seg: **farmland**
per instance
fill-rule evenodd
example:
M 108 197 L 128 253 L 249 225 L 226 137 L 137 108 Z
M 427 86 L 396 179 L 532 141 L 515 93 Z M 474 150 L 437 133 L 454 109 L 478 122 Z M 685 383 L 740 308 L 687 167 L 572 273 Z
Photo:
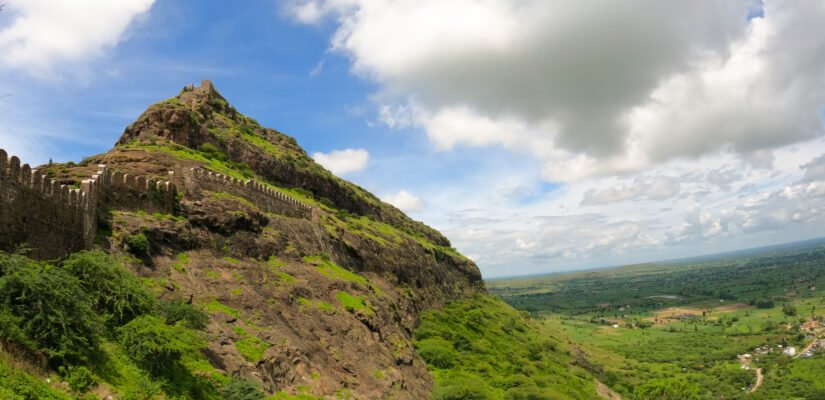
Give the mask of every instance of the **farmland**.
M 708 399 L 726 399 L 825 398 L 825 348 L 819 347 L 825 308 L 825 243 L 816 241 L 703 258 L 629 266 L 612 269 L 487 282 L 491 291 L 516 308 L 529 312 L 544 323 L 551 334 L 572 346 L 577 364 L 596 374 L 602 382 L 627 398 L 638 396 L 639 387 L 677 382 L 687 388 L 687 398 Z M 757 386 L 757 370 L 764 376 Z

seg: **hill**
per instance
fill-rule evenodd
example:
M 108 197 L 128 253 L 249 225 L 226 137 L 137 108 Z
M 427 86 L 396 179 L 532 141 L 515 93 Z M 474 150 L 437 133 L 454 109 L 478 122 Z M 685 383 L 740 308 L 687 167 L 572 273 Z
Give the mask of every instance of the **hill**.
M 505 393 L 594 393 L 590 378 L 563 372 L 547 388 L 549 376 L 565 371 L 565 365 L 572 360 L 556 345 L 545 345 L 537 326 L 501 302 L 488 297 L 477 265 L 452 248 L 449 240 L 435 230 L 410 218 L 363 189 L 332 174 L 312 160 L 289 135 L 264 127 L 231 106 L 208 80 L 199 87 L 187 86 L 176 96 L 151 106 L 127 128 L 112 150 L 77 163 L 50 164 L 33 169 L 0 150 L 0 394 L 16 399 L 72 397 L 153 399 L 153 398 L 430 398 L 434 387 L 449 388 L 457 374 L 469 380 L 489 376 L 485 371 L 458 365 L 434 365 L 426 349 L 436 335 L 443 351 L 455 352 L 457 359 L 492 358 L 486 349 L 494 341 L 514 350 L 507 363 L 524 361 L 530 370 L 512 370 L 524 379 L 511 382 L 502 378 L 482 398 L 504 398 Z M 424 315 L 426 322 L 465 308 L 489 310 L 477 314 L 468 333 L 460 338 L 449 336 L 452 329 L 463 329 L 463 318 L 451 318 L 428 326 L 426 337 L 416 342 L 416 329 Z M 455 397 L 455 391 L 436 390 L 437 399 L 469 398 Z

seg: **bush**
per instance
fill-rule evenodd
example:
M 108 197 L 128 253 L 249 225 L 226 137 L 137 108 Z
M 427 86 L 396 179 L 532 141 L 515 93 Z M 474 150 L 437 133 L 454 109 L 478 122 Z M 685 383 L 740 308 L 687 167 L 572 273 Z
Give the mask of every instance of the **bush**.
M 71 390 L 78 393 L 84 393 L 93 387 L 97 384 L 97 380 L 90 370 L 84 366 L 71 366 L 67 368 L 61 368 L 61 374 L 64 380 L 68 383 Z
M 209 317 L 206 313 L 183 301 L 179 300 L 160 302 L 159 313 L 165 318 L 165 322 L 170 325 L 180 322 L 185 327 L 190 329 L 201 330 L 205 329 L 209 321 Z
M 430 365 L 434 367 L 443 369 L 450 368 L 453 364 L 455 358 L 455 354 L 450 346 L 451 344 L 443 339 L 437 338 L 427 339 L 417 342 L 417 350 L 419 355 Z
M 796 316 L 798 313 L 796 308 L 793 304 L 789 303 L 785 303 L 782 309 L 783 313 L 787 316 Z
M 262 390 L 258 384 L 252 381 L 244 379 L 235 378 L 230 383 L 223 391 L 224 400 L 262 400 L 266 398 Z
M 673 378 L 671 379 L 661 379 L 651 380 L 637 387 L 630 398 L 634 400 L 699 400 L 698 386 L 683 380 Z
M 438 385 L 433 392 L 433 399 L 438 400 L 487 400 L 496 398 L 488 384 L 479 378 L 470 376 L 455 376 L 450 378 L 442 385 Z
M 120 328 L 122 346 L 124 351 L 132 360 L 152 373 L 161 375 L 176 367 L 184 354 L 196 352 L 203 347 L 202 339 L 189 330 L 177 325 L 167 325 L 161 318 L 146 315 L 137 318 Z
M 92 309 L 92 301 L 82 287 L 78 279 L 63 269 L 30 260 L 26 261 L 20 260 L 23 256 L 0 254 L 0 265 L 5 274 L 0 279 L 0 319 L 4 322 L 0 326 L 0 335 L 25 345 L 34 350 L 41 350 L 54 361 L 79 360 L 84 359 L 97 349 L 98 337 L 100 329 L 99 319 Z
M 92 251 L 72 254 L 63 264 L 65 269 L 78 278 L 84 290 L 91 295 L 95 309 L 109 322 L 116 326 L 120 326 L 141 315 L 147 314 L 153 309 L 154 299 L 135 276 L 127 270 L 113 257 L 101 251 Z
M 138 256 L 142 257 L 148 255 L 150 243 L 147 237 L 142 232 L 137 234 L 132 235 L 125 237 L 125 242 L 127 246 L 129 251 Z

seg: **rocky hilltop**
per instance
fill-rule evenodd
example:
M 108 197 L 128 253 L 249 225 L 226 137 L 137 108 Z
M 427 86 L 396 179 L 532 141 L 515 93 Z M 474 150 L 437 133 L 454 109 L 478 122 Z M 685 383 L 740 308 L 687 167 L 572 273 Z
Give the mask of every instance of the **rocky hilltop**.
M 198 87 L 187 86 L 175 97 L 150 106 L 123 134 L 113 149 L 77 164 L 49 164 L 33 170 L 15 158 L 0 154 L 0 190 L 3 195 L 0 219 L 5 227 L 0 244 L 5 251 L 27 242 L 33 258 L 58 258 L 75 251 L 97 247 L 133 259 L 129 267 L 149 285 L 160 300 L 183 300 L 208 312 L 206 359 L 212 364 L 201 373 L 253 378 L 270 394 L 280 392 L 332 397 L 420 399 L 428 397 L 434 381 L 411 344 L 419 313 L 485 290 L 476 264 L 456 252 L 441 233 L 410 218 L 358 186 L 337 177 L 313 161 L 292 137 L 258 124 L 232 107 L 207 80 Z

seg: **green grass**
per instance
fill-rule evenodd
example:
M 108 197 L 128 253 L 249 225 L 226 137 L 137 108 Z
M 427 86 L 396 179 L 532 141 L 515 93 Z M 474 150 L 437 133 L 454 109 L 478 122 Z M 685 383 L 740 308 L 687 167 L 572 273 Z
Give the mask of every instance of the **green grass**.
M 240 311 L 234 308 L 225 305 L 221 303 L 217 300 L 212 300 L 211 302 L 207 303 L 206 307 L 208 311 L 212 313 L 221 312 L 227 315 L 240 319 L 241 315 Z
M 222 192 L 213 192 L 212 195 L 213 198 L 224 200 L 224 199 L 238 202 L 244 204 L 253 208 L 257 208 L 255 205 L 245 198 L 228 193 Z
M 554 399 L 558 398 L 597 399 L 591 376 L 580 368 L 571 365 L 570 358 L 560 343 L 547 334 L 542 325 L 533 321 L 496 298 L 488 296 L 480 296 L 471 300 L 455 301 L 441 309 L 422 313 L 421 324 L 416 331 L 415 347 L 419 355 L 426 361 L 436 380 L 434 399 Z
M 336 312 L 336 308 L 331 304 L 321 300 L 312 300 L 303 297 L 299 297 L 297 301 L 301 306 L 314 309 L 325 312 L 329 312 L 333 313 Z
M 372 289 L 377 293 L 375 294 L 384 295 L 379 288 L 372 285 L 366 278 L 361 275 L 343 268 L 334 263 L 327 258 L 322 256 L 307 256 L 302 259 L 308 263 L 314 265 L 320 273 L 330 278 L 356 283 L 367 289 Z
M 271 346 L 262 340 L 246 331 L 245 329 L 239 326 L 233 328 L 234 332 L 242 337 L 242 339 L 235 342 L 235 346 L 239 353 L 248 361 L 254 363 L 262 360 L 264 352 Z
M 23 371 L 14 369 L 8 366 L 0 354 L 0 399 L 9 400 L 24 400 L 33 399 L 56 400 L 70 400 L 72 397 L 58 389 L 46 385 L 43 380 L 32 376 Z
M 172 264 L 172 268 L 177 271 L 181 273 L 185 273 L 185 266 L 189 264 L 189 259 L 187 254 L 185 253 L 179 253 L 177 256 L 177 262 Z
M 270 267 L 277 268 L 281 267 L 286 265 L 286 263 L 280 260 L 276 257 L 274 256 L 270 256 L 267 261 L 267 263 Z
M 336 297 L 341 305 L 349 312 L 354 312 L 360 310 L 365 312 L 368 314 L 372 314 L 373 312 L 372 308 L 365 302 L 364 298 L 347 293 L 342 291 L 336 292 Z

